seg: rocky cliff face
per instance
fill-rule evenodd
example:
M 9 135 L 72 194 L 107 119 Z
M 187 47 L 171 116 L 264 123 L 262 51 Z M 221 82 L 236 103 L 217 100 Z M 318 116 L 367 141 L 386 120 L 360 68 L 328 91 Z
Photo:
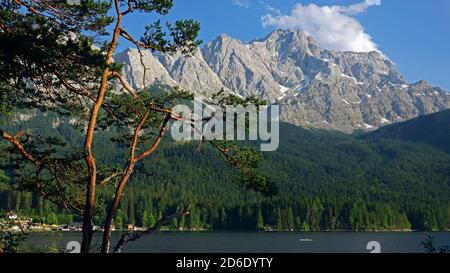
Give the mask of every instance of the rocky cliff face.
M 304 125 L 350 132 L 358 129 L 369 130 L 387 124 L 442 110 L 450 107 L 450 94 L 439 88 L 433 87 L 424 81 L 412 84 L 407 83 L 403 76 L 387 58 L 377 52 L 363 53 L 330 51 L 322 48 L 310 37 L 301 31 L 281 30 L 272 33 L 265 38 L 245 44 L 226 35 L 222 35 L 207 44 L 192 57 L 153 55 L 147 52 L 144 58 L 146 81 L 143 82 L 144 69 L 137 50 L 127 50 L 115 57 L 117 61 L 125 64 L 124 73 L 131 84 L 138 88 L 156 82 L 160 82 L 171 85 L 177 85 L 208 97 L 222 88 L 227 89 L 241 96 L 255 95 L 272 103 L 281 104 L 281 120 L 298 125 Z
M 159 60 L 167 70 L 174 81 L 183 87 L 203 95 L 207 96 L 212 93 L 220 91 L 224 86 L 220 79 L 209 66 L 204 59 L 199 49 L 193 56 L 188 58 L 178 55 L 174 56 L 162 55 L 159 56 Z
M 142 51 L 142 59 L 141 55 L 137 49 L 128 49 L 120 53 L 115 56 L 115 61 L 124 65 L 122 72 L 129 83 L 135 88 L 140 89 L 151 84 L 160 83 L 170 85 L 176 85 L 177 83 L 171 77 L 166 69 L 150 51 Z

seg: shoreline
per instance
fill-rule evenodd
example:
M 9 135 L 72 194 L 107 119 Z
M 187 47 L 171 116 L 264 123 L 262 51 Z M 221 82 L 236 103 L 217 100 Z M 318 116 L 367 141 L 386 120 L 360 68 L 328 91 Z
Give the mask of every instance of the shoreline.
M 334 230 L 312 231 L 262 231 L 240 230 L 160 230 L 156 232 L 165 233 L 262 233 L 260 234 L 269 233 L 331 233 L 381 233 L 379 234 L 386 233 L 449 233 L 450 230 L 430 231 L 408 230 L 374 230 L 362 231 L 340 230 Z M 30 230 L 25 232 L 28 233 L 81 233 L 83 232 L 80 230 Z M 123 233 L 130 232 L 129 230 L 114 230 L 113 233 L 117 233 L 119 232 Z M 103 232 L 103 230 L 96 230 L 93 234 Z M 134 230 L 138 232 L 140 230 Z

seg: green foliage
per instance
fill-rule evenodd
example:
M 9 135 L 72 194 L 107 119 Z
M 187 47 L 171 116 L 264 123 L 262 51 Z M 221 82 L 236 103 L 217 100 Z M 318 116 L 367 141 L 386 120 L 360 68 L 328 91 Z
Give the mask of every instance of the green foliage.
M 227 93 L 223 88 L 222 90 L 214 94 L 211 99 L 218 105 L 221 106 L 236 106 L 240 105 L 244 107 L 250 105 L 258 107 L 258 106 L 267 105 L 267 102 L 259 99 L 255 96 L 253 95 L 243 98 L 236 95 Z
M 427 142 L 423 136 L 405 141 L 405 136 L 414 136 L 408 129 L 391 137 L 363 137 L 359 139 L 336 133 L 302 129 L 282 124 L 280 150 L 262 155 L 252 149 L 226 143 L 216 143 L 235 168 L 231 168 L 222 160 L 216 149 L 206 147 L 193 154 L 199 144 L 167 142 L 149 159 L 139 164 L 113 221 L 119 228 L 131 223 L 150 225 L 182 204 L 192 204 L 190 215 L 169 224 L 171 229 L 253 229 L 263 227 L 280 230 L 396 230 L 400 229 L 443 230 L 450 228 L 450 155 L 440 149 L 449 143 L 444 134 Z M 75 120 L 79 131 L 83 129 L 96 93 L 105 64 L 105 51 L 109 46 L 108 28 L 115 20 L 109 13 L 111 1 L 84 0 L 80 6 L 69 6 L 65 0 L 52 1 L 53 8 L 33 0 L 28 7 L 7 1 L 0 2 L 0 101 L 0 113 L 5 120 L 5 126 L 15 131 L 20 128 L 28 133 L 18 136 L 41 164 L 22 163 L 24 158 L 6 149 L 8 156 L 1 157 L 2 168 L 10 179 L 0 185 L 0 209 L 20 211 L 43 222 L 60 223 L 79 219 L 79 215 L 68 217 L 67 209 L 80 211 L 87 173 L 82 158 L 83 152 L 75 148 L 83 146 L 83 135 L 68 124 Z M 109 175 L 123 168 L 130 143 L 130 133 L 149 106 L 170 107 L 180 100 L 193 98 L 189 92 L 158 86 L 150 90 L 136 90 L 140 100 L 125 92 L 112 92 L 114 81 L 110 81 L 100 116 L 94 145 L 100 180 L 107 180 Z M 200 28 L 197 21 L 181 20 L 171 24 L 158 21 L 148 24 L 142 37 L 131 41 L 142 48 L 169 53 L 193 54 L 200 42 L 197 38 Z M 153 12 L 165 16 L 173 6 L 172 0 L 120 0 L 120 7 L 125 15 L 135 12 Z M 137 150 L 148 147 L 166 115 L 158 112 L 145 121 Z M 112 179 L 98 188 L 95 223 L 101 224 L 116 182 Z M 265 105 L 254 97 L 244 99 L 221 92 L 213 98 L 222 105 Z M 35 117 L 27 123 L 16 123 L 10 112 L 33 108 Z M 113 62 L 107 68 L 116 72 L 121 69 L 121 65 Z M 127 38 L 123 28 L 119 33 Z M 431 131 L 422 126 L 421 132 Z M 237 177 L 239 184 L 231 183 Z
M 26 238 L 27 234 L 22 231 L 15 231 L 11 229 L 15 226 L 14 222 L 6 219 L 5 220 L 1 219 L 0 222 L 0 253 L 14 253 L 18 252 L 19 248 Z
M 368 139 L 391 139 L 402 140 L 420 143 L 426 143 L 450 154 L 450 142 L 448 141 L 450 138 L 450 128 L 449 124 L 450 116 L 450 110 L 445 110 L 440 112 L 428 115 L 424 115 L 414 119 L 399 123 L 390 125 L 383 127 L 378 130 L 366 135 L 361 136 L 361 138 Z
M 185 204 L 192 204 L 191 214 L 170 227 L 175 229 L 254 230 L 262 228 L 261 219 L 265 230 L 299 230 L 306 231 L 329 230 L 448 230 L 450 226 L 450 166 L 450 156 L 430 146 L 401 141 L 359 140 L 347 135 L 319 130 L 309 130 L 281 123 L 280 149 L 274 153 L 254 154 L 251 149 L 240 146 L 241 152 L 233 158 L 250 168 L 261 159 L 258 169 L 277 186 L 277 194 L 266 197 L 254 191 L 248 191 L 246 183 L 231 183 L 241 176 L 239 170 L 230 167 L 212 147 L 205 146 L 199 150 L 198 143 L 180 143 L 167 140 L 153 156 L 138 166 L 136 175 L 130 183 L 114 222 L 118 228 L 134 222 L 138 225 L 151 226 L 162 216 L 172 212 Z M 47 221 L 55 213 L 59 224 L 65 223 L 66 213 L 38 195 L 7 184 L 0 189 L 0 209 L 21 211 L 34 219 Z M 55 116 L 49 115 L 45 117 L 39 114 L 26 123 L 22 123 L 22 129 L 46 135 L 58 136 L 72 146 L 79 145 L 84 139 L 62 119 L 60 125 L 53 129 Z M 108 140 L 115 134 L 111 131 L 99 131 L 98 140 L 94 143 L 99 166 L 111 167 L 123 165 L 126 151 Z M 114 181 L 99 188 L 98 199 L 99 217 L 94 219 L 96 224 L 102 224 L 102 211 L 113 192 Z M 10 169 L 5 167 L 5 172 L 14 183 L 22 172 L 27 173 L 27 169 Z M 6 123 L 14 129 L 15 123 Z M 81 220 L 75 215 L 74 221 Z
M 276 187 L 274 183 L 265 175 L 261 173 L 259 169 L 259 165 L 262 160 L 262 155 L 254 149 L 249 147 L 241 147 L 229 142 L 225 142 L 221 145 L 223 150 L 224 148 L 227 159 L 238 169 L 237 182 L 239 183 L 248 189 L 250 189 L 263 194 L 269 196 L 276 194 Z
M 56 1 L 54 5 L 55 9 L 49 9 L 44 5 L 32 4 L 30 9 L 21 7 L 15 4 L 6 4 L 4 0 L 1 5 L 6 5 L 0 12 L 0 21 L 11 31 L 0 31 L 0 86 L 7 86 L 6 98 L 18 108 L 38 108 L 42 110 L 50 110 L 65 114 L 81 115 L 87 109 L 80 99 L 78 94 L 62 88 L 68 83 L 85 87 L 87 82 L 95 82 L 104 62 L 104 57 L 100 51 L 93 49 L 94 37 L 102 37 L 106 27 L 113 21 L 107 14 L 110 6 L 103 1 L 85 1 L 82 6 L 70 6 L 64 1 Z
M 10 95 L 10 91 L 8 86 L 1 82 L 0 83 L 0 119 L 10 118 L 13 110 L 12 107 L 14 104 L 13 100 L 14 100 L 15 95 Z M 0 120 L 0 124 L 1 126 L 1 122 Z
M 173 6 L 173 0 L 120 0 L 122 6 L 129 7 L 134 11 L 156 12 L 163 15 L 167 14 Z
M 180 52 L 183 54 L 190 54 L 194 52 L 203 41 L 196 40 L 200 30 L 200 24 L 193 20 L 180 20 L 175 22 L 175 24 L 166 23 L 166 26 L 169 31 L 169 35 L 164 31 L 161 25 L 161 21 L 158 20 L 153 23 L 145 27 L 145 31 L 143 36 L 141 39 L 142 44 L 153 51 L 158 51 L 170 54 Z
M 1 169 L 0 172 L 0 186 L 7 183 L 9 179 L 8 178 Z
M 103 75 L 109 74 L 107 81 L 107 92 L 99 114 L 99 128 L 106 130 L 112 129 L 119 135 L 114 137 L 119 144 L 130 143 L 130 129 L 134 128 L 149 106 L 154 105 L 165 107 L 176 99 L 185 98 L 187 93 L 176 89 L 155 97 L 145 90 L 138 90 L 136 95 L 142 95 L 140 100 L 129 94 L 119 95 L 111 91 L 114 87 L 113 72 L 119 72 L 122 68 L 121 64 L 109 61 L 114 51 L 116 43 L 110 44 L 111 36 L 108 32 L 110 26 L 129 13 L 139 12 L 167 14 L 173 6 L 173 0 L 142 0 L 118 1 L 120 6 L 113 6 L 118 12 L 111 13 L 113 1 L 99 0 L 81 1 L 81 5 L 71 5 L 62 0 L 48 2 L 38 0 L 34 1 L 0 2 L 0 21 L 0 114 L 2 119 L 15 120 L 11 110 L 31 109 L 55 113 L 61 118 L 69 116 L 82 129 L 91 115 L 92 103 L 97 100 L 100 83 Z M 15 175 L 15 182 L 20 182 L 21 189 L 38 193 L 65 209 L 79 214 L 83 209 L 84 195 L 88 173 L 83 158 L 85 152 L 73 147 L 81 147 L 80 142 L 69 140 L 74 145 L 67 148 L 53 136 L 42 137 L 37 134 L 21 134 L 14 137 L 32 156 L 19 156 L 11 150 L 9 169 L 10 173 Z M 123 28 L 113 33 L 143 49 L 148 47 L 154 51 L 169 53 L 179 52 L 186 54 L 194 52 L 201 41 L 196 40 L 201 26 L 198 22 L 191 20 L 178 20 L 174 24 L 166 23 L 167 33 L 163 30 L 159 21 L 149 25 L 141 39 L 142 43 L 128 35 Z M 149 143 L 159 128 L 166 115 L 158 114 L 148 118 L 143 128 L 143 137 L 138 145 L 140 149 Z M 99 177 L 108 180 L 108 173 L 117 172 L 118 165 L 99 166 Z M 52 222 L 56 221 L 54 215 L 48 215 Z M 104 209 L 101 203 L 97 208 Z
M 264 230 L 265 226 L 264 221 L 262 214 L 261 209 L 258 209 L 257 214 L 257 221 L 256 228 L 259 230 Z

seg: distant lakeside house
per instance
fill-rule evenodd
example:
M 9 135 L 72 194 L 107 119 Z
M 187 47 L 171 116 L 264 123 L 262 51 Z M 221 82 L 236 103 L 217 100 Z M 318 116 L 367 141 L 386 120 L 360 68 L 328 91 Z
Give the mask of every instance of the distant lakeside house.
M 14 211 L 10 211 L 2 216 L 0 214 L 0 223 L 5 222 L 12 223 L 11 230 L 18 230 L 37 231 L 35 232 L 44 231 L 59 231 L 78 232 L 82 231 L 83 222 L 74 222 L 63 224 L 51 224 L 38 222 L 34 222 L 32 218 L 22 217 Z M 145 228 L 138 227 L 133 224 L 128 224 L 124 226 L 123 230 L 130 231 L 142 230 Z M 93 229 L 102 231 L 104 226 L 94 226 Z M 114 223 L 111 227 L 113 231 L 121 230 L 123 229 L 116 229 Z
M 9 220 L 16 220 L 18 217 L 17 213 L 14 212 L 14 211 L 10 211 L 6 214 L 6 218 Z

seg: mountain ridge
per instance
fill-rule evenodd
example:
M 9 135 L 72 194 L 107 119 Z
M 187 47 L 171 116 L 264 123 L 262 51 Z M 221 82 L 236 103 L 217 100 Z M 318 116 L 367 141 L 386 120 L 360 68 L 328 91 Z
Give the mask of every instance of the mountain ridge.
M 378 139 L 407 141 L 417 143 L 424 143 L 450 154 L 450 109 L 439 112 L 422 116 L 406 121 L 386 126 L 364 135 L 360 136 L 361 139 L 374 140 Z
M 392 62 L 379 52 L 374 51 L 366 53 L 333 51 L 322 48 L 314 39 L 302 31 L 290 30 L 276 30 L 265 37 L 245 43 L 226 34 L 222 34 L 199 49 L 192 57 L 146 54 L 144 62 L 146 67 L 146 84 L 158 82 L 170 85 L 179 85 L 200 95 L 208 97 L 223 88 L 240 96 L 254 95 L 271 103 L 281 104 L 281 120 L 296 125 L 336 130 L 348 133 L 358 130 L 372 130 L 388 124 L 410 119 L 425 114 L 433 113 L 450 107 L 450 94 L 437 87 L 433 87 L 426 82 L 408 83 Z M 142 88 L 143 69 L 137 49 L 128 49 L 117 55 L 116 61 L 124 64 L 124 75 L 135 88 Z

